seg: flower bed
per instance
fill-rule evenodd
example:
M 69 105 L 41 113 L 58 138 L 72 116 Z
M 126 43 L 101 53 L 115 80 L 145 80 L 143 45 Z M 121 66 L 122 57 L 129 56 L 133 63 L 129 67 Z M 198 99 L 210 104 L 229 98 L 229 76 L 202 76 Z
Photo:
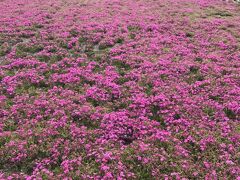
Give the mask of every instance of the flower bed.
M 155 0 L 119 0 L 87 1 L 71 0 L 67 1 L 57 0 L 48 1 L 4 0 L 0 3 L 0 165 L 0 179 L 161 179 L 236 179 L 240 177 L 240 122 L 240 9 L 236 3 L 213 0 L 179 0 Z

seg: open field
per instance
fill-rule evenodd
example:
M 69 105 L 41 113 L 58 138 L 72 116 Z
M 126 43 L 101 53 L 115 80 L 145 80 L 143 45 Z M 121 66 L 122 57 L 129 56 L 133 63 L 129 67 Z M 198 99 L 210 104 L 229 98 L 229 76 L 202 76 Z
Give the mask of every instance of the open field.
M 146 180 L 171 179 L 182 180 L 213 180 L 240 179 L 240 4 L 217 0 L 69 0 L 0 0 L 0 179 L 66 179 L 122 180 L 127 179 Z

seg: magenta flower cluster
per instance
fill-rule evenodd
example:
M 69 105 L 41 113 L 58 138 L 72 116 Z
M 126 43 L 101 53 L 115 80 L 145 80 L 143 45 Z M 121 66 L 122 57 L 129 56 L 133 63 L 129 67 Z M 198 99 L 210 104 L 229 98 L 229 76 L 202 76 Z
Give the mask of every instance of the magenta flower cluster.
M 155 179 L 177 180 L 198 179 L 214 180 L 221 179 L 240 179 L 240 30 L 240 7 L 237 3 L 215 0 L 104 0 L 100 1 L 86 0 L 50 0 L 2 0 L 0 4 L 0 173 L 0 179 L 92 179 L 96 180 Z

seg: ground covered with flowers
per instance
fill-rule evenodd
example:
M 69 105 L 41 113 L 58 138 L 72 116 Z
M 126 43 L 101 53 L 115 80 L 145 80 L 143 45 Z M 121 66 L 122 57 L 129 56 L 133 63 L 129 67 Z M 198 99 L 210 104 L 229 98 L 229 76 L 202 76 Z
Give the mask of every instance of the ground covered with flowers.
M 144 180 L 157 179 L 212 179 L 240 179 L 240 26 L 240 4 L 216 0 L 90 0 L 10 0 L 0 0 L 0 179 L 118 179 L 140 179 Z

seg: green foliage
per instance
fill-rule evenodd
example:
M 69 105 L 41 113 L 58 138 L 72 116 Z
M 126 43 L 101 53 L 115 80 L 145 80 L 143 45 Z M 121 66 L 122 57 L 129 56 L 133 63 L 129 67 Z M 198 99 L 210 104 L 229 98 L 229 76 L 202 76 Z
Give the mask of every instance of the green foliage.
M 80 34 L 79 33 L 76 29 L 74 29 L 70 30 L 70 32 L 71 36 L 76 37 Z
M 229 119 L 236 119 L 236 115 L 231 109 L 227 108 L 226 109 L 225 107 L 224 112 Z
M 186 32 L 186 37 L 192 38 L 193 36 L 194 38 L 195 33 L 193 32 Z
M 214 97 L 214 95 L 210 95 L 209 98 L 210 99 L 214 100 L 215 101 L 221 101 L 221 97 L 219 95 L 215 95 Z
M 3 130 L 6 131 L 15 131 L 17 128 L 17 124 L 15 120 L 11 119 L 7 120 L 6 120 L 4 124 Z
M 80 44 L 87 42 L 87 38 L 85 37 L 80 37 L 78 40 Z
M 149 83 L 148 83 L 146 84 L 145 85 L 145 93 L 150 96 L 152 94 L 153 84 Z
M 195 60 L 197 62 L 201 62 L 199 63 L 203 62 L 203 59 L 200 57 L 196 57 Z
M 209 107 L 205 107 L 204 109 L 203 107 L 203 112 L 209 116 L 209 117 L 213 117 L 215 114 L 215 110 L 213 108 Z
M 135 39 L 136 35 L 135 33 L 130 33 L 129 36 L 130 39 Z
M 165 123 L 164 119 L 159 113 L 160 108 L 157 106 L 153 105 L 152 107 L 151 105 L 151 109 L 152 117 L 151 115 L 150 119 L 160 122 L 160 123 L 163 128 L 166 127 L 166 123 Z
M 190 73 L 194 73 L 195 74 L 199 72 L 199 68 L 194 66 L 191 66 L 189 70 L 190 70 Z
M 151 168 L 147 165 L 146 164 L 144 165 L 139 161 L 135 155 L 135 150 L 133 148 L 129 147 L 125 149 L 123 154 L 122 154 L 121 158 L 125 166 L 127 166 L 129 170 L 130 170 L 135 174 L 136 178 L 136 179 L 143 180 L 151 180 L 153 178 L 151 174 Z
M 141 28 L 137 26 L 131 26 L 131 25 L 127 27 L 128 29 L 128 31 L 133 32 L 135 32 L 141 30 Z
M 124 40 L 123 38 L 118 38 L 116 42 L 117 43 L 122 44 Z
M 226 11 L 218 11 L 214 13 L 213 14 L 213 15 L 223 17 L 231 17 L 232 15 L 230 12 Z
M 131 69 L 130 65 L 125 63 L 126 62 L 120 61 L 113 61 L 112 65 L 116 67 L 117 67 L 117 69 L 118 73 L 122 76 L 124 76 L 126 73 L 127 72 Z
M 10 142 L 11 138 L 11 136 L 6 136 L 4 137 L 0 137 L 0 148 L 4 146 L 6 143 Z M 0 159 L 1 159 L 1 158 L 0 157 Z M 1 162 L 1 161 L 0 160 L 0 162 Z
M 28 52 L 29 53 L 33 54 L 39 52 L 43 50 L 43 46 L 39 45 L 27 45 L 21 44 L 17 46 L 16 51 L 16 56 L 19 57 L 23 57 L 27 56 Z
M 10 48 L 5 48 L 1 46 L 0 47 L 0 57 L 3 56 L 7 55 L 10 51 Z

